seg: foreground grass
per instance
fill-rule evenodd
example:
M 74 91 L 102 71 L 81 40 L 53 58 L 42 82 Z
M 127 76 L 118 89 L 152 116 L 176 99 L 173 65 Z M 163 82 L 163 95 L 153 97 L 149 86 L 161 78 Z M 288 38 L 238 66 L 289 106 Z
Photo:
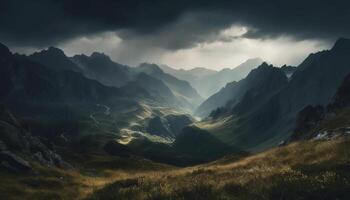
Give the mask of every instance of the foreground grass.
M 23 173 L 16 173 L 0 172 L 0 200 L 64 200 L 83 199 L 95 191 L 113 182 L 133 178 L 141 177 L 147 175 L 156 174 L 160 171 L 165 172 L 175 168 L 167 165 L 154 163 L 150 161 L 139 158 L 122 158 L 96 154 L 96 155 L 83 156 L 76 165 L 76 168 L 71 170 L 65 170 L 49 167 L 44 167 L 36 165 L 32 165 L 33 169 L 31 172 Z
M 101 189 L 97 190 L 86 199 L 91 200 L 142 199 L 250 199 L 350 199 L 350 141 L 347 139 L 339 139 L 341 140 L 318 142 L 304 142 L 292 144 L 286 147 L 274 149 L 269 151 L 245 158 L 236 162 L 230 162 L 225 159 L 205 165 L 171 171 L 166 173 L 148 175 L 140 177 L 117 181 Z
M 34 172 L 27 174 L 16 174 L 0 173 L 0 199 L 13 200 L 21 199 L 46 200 L 56 199 L 61 200 L 79 199 L 92 200 L 143 199 L 147 200 L 166 199 L 188 199 L 192 200 L 201 199 L 213 200 L 218 199 L 340 199 L 350 199 L 350 139 L 340 139 L 331 141 L 312 141 L 295 143 L 285 147 L 274 149 L 238 160 L 234 157 L 227 157 L 209 164 L 185 168 L 174 168 L 145 161 L 135 160 L 124 160 L 120 158 L 93 156 L 83 163 L 86 169 L 81 168 L 69 171 L 35 166 Z

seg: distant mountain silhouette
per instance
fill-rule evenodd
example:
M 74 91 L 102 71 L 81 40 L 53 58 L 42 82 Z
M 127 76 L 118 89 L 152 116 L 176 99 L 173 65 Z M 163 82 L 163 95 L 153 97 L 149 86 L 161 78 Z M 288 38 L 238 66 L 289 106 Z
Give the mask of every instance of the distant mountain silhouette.
M 253 69 L 260 65 L 263 61 L 259 58 L 252 58 L 254 59 L 249 59 L 243 63 L 232 69 L 226 68 L 222 70 L 218 71 L 209 70 L 204 68 L 196 68 L 189 70 L 176 70 L 171 68 L 167 66 L 162 66 L 162 69 L 168 73 L 178 78 L 179 79 L 188 81 L 199 93 L 202 97 L 206 98 L 210 96 L 218 91 L 228 83 L 234 81 L 238 81 L 246 77 L 249 72 Z
M 218 73 L 218 71 L 210 70 L 212 69 L 201 68 L 199 67 L 187 70 L 183 69 L 175 69 L 166 65 L 160 65 L 160 67 L 164 72 L 173 76 L 179 79 L 180 80 L 184 80 L 190 83 L 192 87 L 194 87 L 202 97 L 207 97 L 205 94 L 206 88 L 202 87 L 201 84 L 205 84 L 202 81 L 204 78 L 212 75 Z
M 217 71 L 205 68 L 199 67 L 193 68 L 188 70 L 184 69 L 176 69 L 166 65 L 159 65 L 159 66 L 164 72 L 174 76 L 179 79 L 181 80 L 185 80 L 188 81 L 192 86 L 192 84 L 194 80 L 199 79 L 205 76 L 211 75 L 215 73 L 217 73 Z

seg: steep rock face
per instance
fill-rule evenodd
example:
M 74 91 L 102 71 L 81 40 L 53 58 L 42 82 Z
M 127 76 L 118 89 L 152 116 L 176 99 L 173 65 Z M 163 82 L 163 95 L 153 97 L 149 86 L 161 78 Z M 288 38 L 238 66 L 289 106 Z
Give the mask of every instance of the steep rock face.
M 299 112 L 296 121 L 296 125 L 293 133 L 290 139 L 293 140 L 299 140 L 308 135 L 310 131 L 320 124 L 323 119 L 324 119 L 325 115 L 325 111 L 324 107 L 320 106 L 308 106 Z
M 133 74 L 131 69 L 127 66 L 114 62 L 105 54 L 101 53 L 93 52 L 90 56 L 82 55 L 77 55 L 71 58 L 74 63 L 81 68 L 85 76 L 91 79 L 97 80 L 105 85 L 119 87 L 124 85 L 133 78 Z
M 337 110 L 345 108 L 350 106 L 350 74 L 348 75 L 347 75 L 341 85 L 338 89 L 336 93 L 328 107 L 328 110 Z
M 325 105 L 330 102 L 337 89 L 346 76 L 350 71 L 348 56 L 350 53 L 350 47 L 349 40 L 339 39 L 331 50 L 318 53 L 320 55 L 315 55 L 303 62 L 293 76 L 288 87 L 281 94 L 282 101 L 286 102 L 285 111 L 288 112 L 298 111 L 306 105 Z
M 350 42 L 346 39 L 339 39 L 331 50 L 325 51 L 310 55 L 298 68 L 291 78 L 286 87 L 275 95 L 259 109 L 245 120 L 246 127 L 254 126 L 259 120 L 270 119 L 263 129 L 259 129 L 261 134 L 265 136 L 261 139 L 271 141 L 271 144 L 278 139 L 286 139 L 291 135 L 296 119 L 297 113 L 302 110 L 305 106 L 309 105 L 314 106 L 319 105 L 324 106 L 330 103 L 339 86 L 345 78 L 346 74 L 350 74 L 350 63 L 348 57 L 350 54 Z M 274 117 L 268 118 L 273 114 Z
M 257 101 L 263 101 L 263 97 L 267 96 L 277 91 L 283 87 L 287 84 L 287 79 L 284 73 L 280 69 L 264 63 L 257 68 L 251 71 L 246 78 L 238 82 L 232 82 L 228 84 L 222 89 L 217 93 L 210 97 L 197 108 L 196 114 L 202 117 L 206 117 L 210 112 L 219 107 L 225 106 L 230 108 L 234 108 L 238 104 L 239 104 L 235 110 L 237 112 L 244 112 L 250 109 L 249 106 L 257 106 L 259 102 Z
M 286 86 L 288 82 L 285 74 L 284 74 L 282 69 L 274 67 L 267 65 L 261 65 L 260 67 L 253 71 L 248 75 L 247 80 L 251 85 L 242 98 L 236 105 L 232 106 L 235 114 L 241 115 L 246 114 L 253 111 L 259 107 L 270 98 Z
M 239 103 L 233 110 L 237 116 L 233 115 L 234 120 L 229 120 L 216 129 L 221 131 L 230 126 L 230 130 L 224 131 L 224 134 L 216 133 L 222 140 L 246 150 L 256 151 L 275 146 L 282 140 L 287 140 L 293 132 L 298 112 L 307 106 L 315 106 L 319 105 L 324 106 L 330 103 L 339 86 L 344 79 L 346 75 L 350 73 L 350 63 L 348 57 L 350 54 L 350 42 L 346 39 L 339 39 L 332 49 L 312 54 L 306 58 L 304 62 L 297 67 L 297 69 L 286 84 L 277 91 L 270 93 L 265 100 L 261 101 L 261 97 L 252 95 L 248 91 L 246 98 L 248 103 L 243 108 L 250 108 L 247 110 L 243 109 L 244 112 L 239 112 Z M 248 105 L 255 101 L 259 102 L 257 106 L 253 105 L 253 109 Z
M 297 71 L 293 75 L 287 87 L 274 97 L 279 104 L 281 117 L 289 116 L 292 121 L 297 113 L 307 105 L 327 105 L 331 100 L 337 89 L 345 77 L 350 71 L 348 56 L 350 53 L 350 46 L 346 40 L 340 38 L 336 43 L 332 49 L 328 51 L 324 51 L 310 56 L 299 66 Z
M 348 117 L 347 113 L 349 112 L 350 100 L 350 74 L 344 80 L 338 89 L 331 102 L 331 103 L 326 106 L 307 106 L 302 110 L 298 113 L 296 122 L 294 130 L 292 135 L 290 138 L 291 141 L 303 139 L 307 139 L 315 136 L 315 132 L 322 129 L 330 131 L 336 128 L 344 128 L 350 126 L 350 122 L 344 118 Z

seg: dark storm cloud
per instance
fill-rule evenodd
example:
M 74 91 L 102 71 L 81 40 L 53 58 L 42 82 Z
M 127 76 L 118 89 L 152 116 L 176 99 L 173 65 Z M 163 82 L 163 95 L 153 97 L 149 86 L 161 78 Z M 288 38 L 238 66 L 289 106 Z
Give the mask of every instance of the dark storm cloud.
M 251 28 L 244 37 L 254 38 L 267 38 L 288 35 L 298 38 L 314 38 L 333 39 L 340 36 L 350 36 L 350 5 L 345 1 L 321 1 L 311 0 L 279 1 L 247 0 L 243 1 L 225 0 L 191 0 L 64 0 L 0 0 L 0 40 L 15 46 L 43 46 L 52 45 L 83 35 L 88 35 L 106 31 L 118 31 L 122 39 L 129 40 L 142 37 L 156 36 L 159 40 L 153 42 L 157 45 L 169 49 L 178 49 L 191 47 L 197 43 L 213 40 L 217 32 L 234 24 L 241 24 Z

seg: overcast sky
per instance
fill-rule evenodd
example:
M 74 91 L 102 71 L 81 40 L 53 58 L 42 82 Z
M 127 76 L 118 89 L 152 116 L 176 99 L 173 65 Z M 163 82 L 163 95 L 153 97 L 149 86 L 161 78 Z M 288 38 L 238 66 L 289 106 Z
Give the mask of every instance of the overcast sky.
M 57 46 L 63 49 L 68 55 L 79 54 L 90 54 L 95 51 L 105 52 L 114 60 L 123 64 L 136 65 L 142 62 L 149 62 L 163 64 L 179 68 L 205 67 L 215 69 L 220 69 L 224 67 L 234 67 L 249 58 L 258 57 L 276 65 L 290 64 L 297 65 L 310 53 L 321 50 L 330 48 L 336 39 L 340 37 L 350 37 L 350 5 L 345 1 L 319 1 L 313 0 L 305 1 L 297 0 L 293 1 L 227 0 L 122 0 L 0 0 L 0 42 L 6 44 L 15 52 L 28 53 L 51 46 Z

